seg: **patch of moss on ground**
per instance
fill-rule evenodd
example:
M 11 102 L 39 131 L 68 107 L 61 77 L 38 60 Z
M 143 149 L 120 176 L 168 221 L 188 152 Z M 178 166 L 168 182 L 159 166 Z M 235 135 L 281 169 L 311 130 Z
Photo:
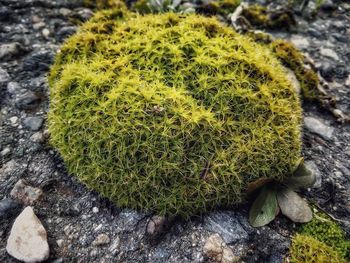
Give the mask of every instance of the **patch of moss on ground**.
M 241 1 L 242 0 L 218 0 L 216 1 L 211 1 L 206 4 L 199 5 L 195 10 L 199 13 L 207 15 L 218 15 L 226 16 L 229 14 L 234 12 L 236 8 L 240 5 Z
M 330 247 L 338 253 L 340 257 L 346 259 L 349 263 L 350 259 L 350 240 L 346 240 L 345 233 L 338 224 L 330 219 L 326 214 L 320 212 L 316 212 L 314 217 L 312 221 L 304 225 L 301 225 L 299 233 L 311 236 L 314 238 Z
M 292 70 L 300 84 L 301 91 L 301 95 L 304 100 L 311 101 L 321 101 L 322 97 L 323 97 L 319 90 L 318 91 L 319 80 L 318 76 L 316 72 L 310 68 L 306 67 L 305 62 L 305 58 L 303 54 L 291 43 L 287 41 L 281 39 L 273 40 L 268 34 L 261 32 L 247 32 L 246 35 L 250 37 L 255 41 L 267 47 L 272 51 L 274 56 L 286 67 Z
M 297 23 L 294 18 L 293 13 L 287 10 L 283 10 L 269 11 L 266 7 L 256 4 L 252 5 L 247 6 L 249 7 L 244 8 L 242 12 L 242 16 L 246 18 L 252 26 L 256 28 L 273 29 L 280 29 L 282 28 L 289 29 Z
M 193 15 L 178 15 L 171 13 L 143 16 L 120 10 L 100 11 L 63 45 L 50 72 L 50 108 L 48 123 L 52 145 L 58 149 L 66 164 L 70 173 L 75 175 L 86 185 L 112 200 L 119 206 L 154 211 L 161 215 L 179 215 L 186 218 L 220 206 L 228 207 L 244 201 L 248 184 L 262 178 L 281 180 L 287 175 L 300 157 L 301 143 L 300 136 L 301 110 L 299 98 L 285 74 L 284 68 L 268 49 L 222 25 L 216 19 Z
M 152 9 L 150 8 L 150 4 L 149 0 L 136 0 L 132 5 L 131 10 L 132 10 L 141 14 L 147 14 L 152 13 Z
M 332 248 L 312 237 L 308 235 L 298 234 L 293 238 L 289 253 L 288 261 L 284 262 L 297 263 L 346 263 L 346 261 Z
M 198 13 L 206 15 L 219 15 L 226 16 L 231 13 L 238 7 L 242 0 L 215 0 L 207 3 L 199 4 L 195 5 L 195 9 Z M 152 1 L 148 0 L 136 0 L 132 5 L 132 10 L 140 13 L 141 14 L 157 13 L 159 12 L 158 8 L 152 6 Z M 171 0 L 163 2 L 164 7 L 162 11 L 172 11 L 166 6 L 171 6 Z
M 304 55 L 292 44 L 284 40 L 279 39 L 271 42 L 269 46 L 273 52 L 276 57 L 282 62 L 282 64 L 289 68 L 295 73 L 296 77 L 300 83 L 303 98 L 311 101 L 319 99 L 320 94 L 316 86 L 320 83 L 316 72 L 311 69 L 305 67 L 304 59 Z
M 84 0 L 84 5 L 89 8 L 101 10 L 102 9 L 109 9 L 113 8 L 118 9 L 126 9 L 126 7 L 125 3 L 121 0 Z

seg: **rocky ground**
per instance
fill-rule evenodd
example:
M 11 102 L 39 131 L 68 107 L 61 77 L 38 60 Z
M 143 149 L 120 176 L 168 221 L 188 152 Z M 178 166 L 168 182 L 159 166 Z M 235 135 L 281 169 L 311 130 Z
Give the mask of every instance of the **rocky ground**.
M 205 262 L 210 254 L 218 255 L 223 263 L 235 260 L 246 262 L 281 262 L 287 251 L 296 225 L 282 216 L 267 226 L 257 229 L 252 228 L 247 221 L 248 204 L 229 211 L 215 211 L 201 218 L 195 218 L 187 222 L 176 219 L 164 233 L 159 235 L 153 227 L 158 225 L 162 220 L 151 215 L 126 209 L 120 209 L 85 187 L 67 173 L 58 153 L 47 143 L 46 116 L 49 106 L 46 74 L 62 41 L 76 30 L 76 22 L 88 19 L 94 12 L 78 2 L 66 0 L 0 0 L 0 156 L 0 262 L 18 262 L 6 252 L 6 243 L 15 220 L 25 207 L 31 205 L 46 230 L 50 250 L 48 262 Z M 315 104 L 305 103 L 304 108 L 305 121 L 303 138 L 305 158 L 317 175 L 317 181 L 314 187 L 303 193 L 310 200 L 336 218 L 349 235 L 350 195 L 350 127 L 348 123 L 337 122 L 336 118 L 326 110 Z M 350 4 L 345 1 L 326 1 L 315 20 L 309 21 L 301 17 L 297 18 L 298 25 L 289 32 L 271 32 L 276 36 L 290 40 L 313 59 L 318 70 L 328 83 L 328 93 L 333 96 L 339 109 L 345 114 L 350 114 L 350 50 L 348 46 L 350 39 Z

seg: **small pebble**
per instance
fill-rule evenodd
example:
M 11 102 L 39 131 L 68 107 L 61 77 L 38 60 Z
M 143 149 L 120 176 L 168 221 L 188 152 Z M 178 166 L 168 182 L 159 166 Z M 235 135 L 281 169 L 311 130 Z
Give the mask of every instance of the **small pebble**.
M 45 137 L 44 137 L 42 132 L 37 132 L 33 134 L 30 138 L 31 141 L 38 143 L 44 142 L 45 141 Z
M 16 219 L 13 225 L 11 230 L 10 235 L 7 241 L 6 249 L 9 254 L 15 258 L 21 261 L 28 262 L 41 262 L 45 260 L 49 257 L 49 246 L 47 240 L 47 234 L 45 229 L 36 215 L 35 215 L 32 207 L 28 206 L 22 212 Z
M 320 54 L 325 57 L 327 57 L 337 61 L 339 60 L 339 58 L 337 54 L 333 49 L 325 48 L 322 47 L 320 50 Z
M 23 122 L 24 126 L 28 128 L 32 131 L 38 131 L 41 127 L 43 123 L 43 118 L 41 117 L 27 117 Z
M 18 118 L 17 116 L 12 116 L 14 117 L 9 118 L 10 121 L 13 126 L 17 124 Z
M 10 154 L 11 152 L 11 148 L 9 147 L 4 148 L 1 152 L 0 155 L 4 157 Z
M 10 196 L 14 199 L 18 200 L 27 205 L 30 205 L 37 201 L 42 195 L 43 193 L 41 189 L 33 187 L 27 184 L 24 180 L 20 179 L 15 185 L 11 191 Z
M 97 246 L 99 246 L 107 244 L 110 242 L 110 239 L 108 235 L 103 233 L 101 235 L 100 233 L 92 243 L 92 245 Z

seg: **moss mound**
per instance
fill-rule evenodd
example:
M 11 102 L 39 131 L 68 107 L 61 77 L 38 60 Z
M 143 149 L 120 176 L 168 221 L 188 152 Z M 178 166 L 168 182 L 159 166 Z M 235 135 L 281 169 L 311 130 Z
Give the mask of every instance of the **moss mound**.
M 301 111 L 299 99 L 287 78 L 284 69 L 268 49 L 220 24 L 216 19 L 192 15 L 178 15 L 170 13 L 158 15 L 139 15 L 119 10 L 99 12 L 64 44 L 50 73 L 51 105 L 49 116 L 49 126 L 52 144 L 59 150 L 69 170 L 88 186 L 114 201 L 117 205 L 154 211 L 160 214 L 176 214 L 186 217 L 220 206 L 230 206 L 244 201 L 247 184 L 260 178 L 283 179 L 300 157 L 300 131 Z

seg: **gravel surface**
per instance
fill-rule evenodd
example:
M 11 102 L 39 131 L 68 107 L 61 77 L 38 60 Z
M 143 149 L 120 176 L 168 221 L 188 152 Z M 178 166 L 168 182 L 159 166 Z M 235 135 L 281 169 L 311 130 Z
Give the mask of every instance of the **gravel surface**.
M 215 211 L 200 218 L 194 218 L 187 222 L 176 219 L 162 221 L 158 217 L 156 225 L 162 225 L 164 231 L 151 231 L 147 226 L 153 215 L 119 208 L 84 186 L 68 174 L 59 155 L 47 142 L 46 117 L 49 106 L 46 75 L 55 55 L 64 39 L 75 32 L 77 21 L 84 21 L 94 13 L 77 1 L 61 0 L 0 0 L 0 206 L 0 262 L 17 262 L 5 249 L 13 222 L 27 205 L 31 205 L 47 232 L 50 253 L 49 262 L 207 262 L 209 253 L 222 253 L 225 259 L 249 262 L 281 262 L 290 244 L 290 238 L 296 228 L 295 224 L 280 215 L 273 223 L 258 229 L 252 228 L 247 221 L 248 204 L 229 210 Z M 303 193 L 310 200 L 341 221 L 343 227 L 350 235 L 350 127 L 348 123 L 339 123 L 329 112 L 315 104 L 305 103 L 304 108 L 305 123 L 303 137 L 305 158 L 317 175 L 317 182 L 313 188 Z M 350 4 L 346 1 L 326 1 L 315 20 L 309 21 L 297 16 L 298 25 L 288 32 L 270 32 L 275 36 L 289 39 L 313 60 L 319 73 L 328 83 L 327 93 L 333 96 L 339 110 L 346 114 L 350 114 L 350 33 Z M 216 247 L 224 240 L 225 247 Z

